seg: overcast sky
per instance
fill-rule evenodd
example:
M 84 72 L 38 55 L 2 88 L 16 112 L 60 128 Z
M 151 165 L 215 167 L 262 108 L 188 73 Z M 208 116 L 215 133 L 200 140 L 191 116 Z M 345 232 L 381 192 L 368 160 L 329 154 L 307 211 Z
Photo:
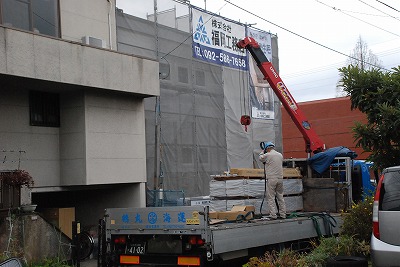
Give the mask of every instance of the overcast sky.
M 190 0 L 191 4 L 243 23 L 256 23 L 255 27 L 276 34 L 278 38 L 280 76 L 297 102 L 301 102 L 321 99 L 332 98 L 336 96 L 336 84 L 339 79 L 338 68 L 347 65 L 347 56 L 353 51 L 360 36 L 370 49 L 378 58 L 385 69 L 390 69 L 400 65 L 400 0 L 251 0 L 230 0 L 231 4 L 224 0 Z M 153 0 L 117 0 L 117 7 L 123 9 L 125 13 L 143 17 L 152 12 Z M 182 5 L 172 0 L 158 0 L 158 10 L 162 11 L 166 9 L 176 7 L 178 16 L 183 15 L 186 11 Z

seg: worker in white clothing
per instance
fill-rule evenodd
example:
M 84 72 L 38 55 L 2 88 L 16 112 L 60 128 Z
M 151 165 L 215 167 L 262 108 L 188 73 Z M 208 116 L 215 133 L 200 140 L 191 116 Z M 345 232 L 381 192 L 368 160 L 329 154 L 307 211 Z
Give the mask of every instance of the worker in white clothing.
M 267 201 L 269 208 L 269 219 L 277 219 L 277 208 L 275 202 L 275 196 L 279 207 L 279 214 L 280 218 L 285 219 L 286 217 L 286 207 L 285 202 L 283 196 L 283 158 L 282 154 L 275 150 L 275 145 L 271 142 L 266 142 L 264 145 L 264 149 L 259 155 L 259 160 L 265 164 L 266 175 L 267 179 Z

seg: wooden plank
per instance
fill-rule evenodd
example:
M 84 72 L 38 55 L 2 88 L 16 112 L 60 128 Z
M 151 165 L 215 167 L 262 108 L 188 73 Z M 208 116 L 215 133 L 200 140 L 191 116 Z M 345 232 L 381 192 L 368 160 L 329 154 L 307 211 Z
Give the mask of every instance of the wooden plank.
M 226 175 L 216 175 L 211 177 L 215 179 L 216 180 L 221 181 L 225 180 L 244 179 L 260 179 L 264 178 L 264 170 L 262 169 L 239 168 L 233 168 L 231 169 L 230 170 L 230 174 Z M 283 178 L 302 178 L 302 176 L 300 170 L 296 168 L 283 168 Z

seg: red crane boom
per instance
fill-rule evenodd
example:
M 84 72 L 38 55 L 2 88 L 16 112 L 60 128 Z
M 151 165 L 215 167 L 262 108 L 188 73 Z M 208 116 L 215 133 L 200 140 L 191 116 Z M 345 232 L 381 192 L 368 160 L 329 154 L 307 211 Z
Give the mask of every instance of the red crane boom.
M 314 154 L 325 150 L 325 145 L 313 129 L 303 113 L 300 109 L 284 83 L 271 63 L 267 58 L 256 41 L 251 37 L 247 37 L 237 43 L 237 47 L 248 50 L 256 62 L 260 70 L 277 96 L 289 114 L 295 124 L 302 134 L 305 141 L 307 153 L 313 152 Z

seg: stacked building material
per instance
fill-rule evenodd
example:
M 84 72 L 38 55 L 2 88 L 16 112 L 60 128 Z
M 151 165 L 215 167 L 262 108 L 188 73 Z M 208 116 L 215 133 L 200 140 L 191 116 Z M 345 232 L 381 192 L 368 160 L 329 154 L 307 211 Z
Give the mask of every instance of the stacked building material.
M 210 182 L 210 195 L 211 199 L 210 204 L 210 210 L 215 211 L 225 211 L 230 210 L 234 206 L 241 206 L 252 205 L 255 207 L 256 213 L 260 213 L 260 208 L 262 214 L 268 214 L 268 207 L 266 197 L 264 199 L 265 183 L 264 175 L 262 169 L 231 169 L 231 172 L 224 175 L 220 175 L 212 176 Z M 284 196 L 287 209 L 287 212 L 290 212 L 303 210 L 303 197 L 302 199 L 303 186 L 301 173 L 297 169 L 291 168 L 284 168 Z

